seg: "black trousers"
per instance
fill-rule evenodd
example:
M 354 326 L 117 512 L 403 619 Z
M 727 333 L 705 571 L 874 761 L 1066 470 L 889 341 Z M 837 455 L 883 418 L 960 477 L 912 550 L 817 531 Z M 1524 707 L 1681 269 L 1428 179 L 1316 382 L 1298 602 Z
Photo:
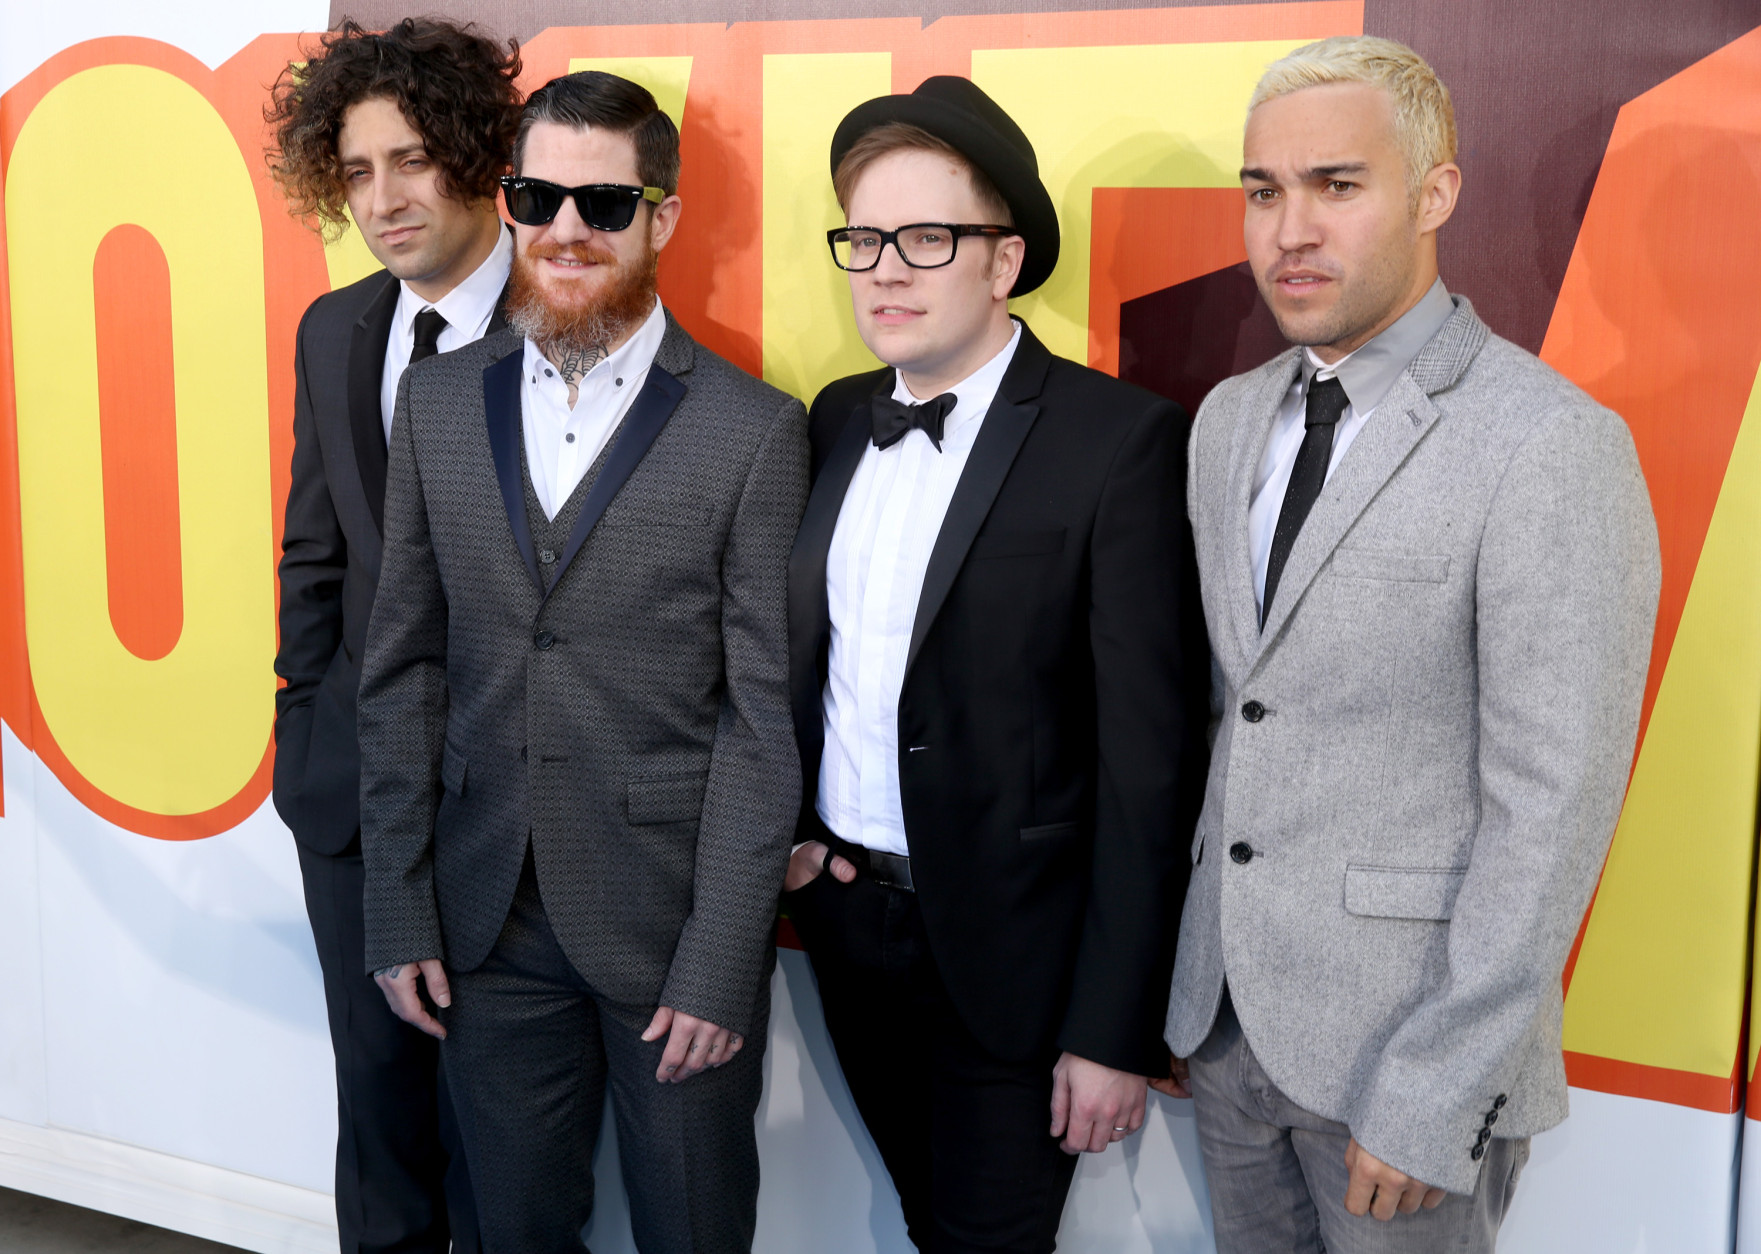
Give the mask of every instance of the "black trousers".
M 438 1042 L 398 1019 L 364 966 L 363 867 L 358 840 L 340 855 L 322 855 L 299 846 L 304 893 L 320 962 L 336 1066 L 339 1123 L 335 1191 L 341 1254 L 478 1254 L 476 1209 L 452 1105 L 439 1064 Z
M 657 1007 L 618 1003 L 596 993 L 563 954 L 548 924 L 529 853 L 508 919 L 490 956 L 474 971 L 450 973 L 452 1005 L 438 1014 L 449 1032 L 442 1053 L 471 1160 L 481 1216 L 483 1247 L 489 1254 L 579 1254 L 594 1200 L 592 1161 L 609 1088 L 635 1243 L 641 1254 L 749 1254 L 755 1228 L 759 1169 L 755 1133 L 769 1005 L 769 982 L 764 980 L 742 1050 L 729 1062 L 672 1085 L 655 1079 L 667 1039 L 640 1041 Z
M 948 996 L 928 946 L 916 896 L 860 877 L 848 886 L 823 873 L 783 900 L 814 967 L 828 1029 L 851 1093 L 898 1191 L 910 1237 L 924 1254 L 1045 1254 L 1052 1249 L 1076 1163 L 1049 1134 L 1054 1047 L 1023 1061 L 1002 1060 L 983 1047 L 965 1027 Z

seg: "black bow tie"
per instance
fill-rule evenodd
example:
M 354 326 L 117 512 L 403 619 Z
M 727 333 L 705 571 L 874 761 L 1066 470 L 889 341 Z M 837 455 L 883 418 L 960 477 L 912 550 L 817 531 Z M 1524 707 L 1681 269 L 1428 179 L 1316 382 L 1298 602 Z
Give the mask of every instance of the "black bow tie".
M 923 430 L 937 450 L 941 452 L 941 442 L 945 418 L 956 406 L 957 398 L 951 391 L 919 404 L 906 404 L 889 396 L 873 398 L 871 405 L 872 439 L 876 448 L 884 450 L 900 440 L 914 427 Z

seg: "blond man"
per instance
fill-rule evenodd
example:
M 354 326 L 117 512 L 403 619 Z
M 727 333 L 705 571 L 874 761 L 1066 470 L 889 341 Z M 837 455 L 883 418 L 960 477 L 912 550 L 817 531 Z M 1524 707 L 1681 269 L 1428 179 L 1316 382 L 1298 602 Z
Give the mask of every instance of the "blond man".
M 1245 240 L 1262 294 L 1292 349 L 1211 393 L 1194 424 L 1188 502 L 1223 701 L 1173 979 L 1166 1041 L 1188 1064 L 1221 1254 L 1491 1250 L 1534 1135 L 1567 1115 L 1560 1038 L 1562 969 L 1615 825 L 1635 741 L 1658 591 L 1659 549 L 1646 488 L 1625 423 L 1527 353 L 1497 337 L 1439 280 L 1435 244 L 1461 188 L 1450 97 L 1427 63 L 1401 44 L 1360 36 L 1307 45 L 1271 66 L 1251 99 L 1244 142 Z

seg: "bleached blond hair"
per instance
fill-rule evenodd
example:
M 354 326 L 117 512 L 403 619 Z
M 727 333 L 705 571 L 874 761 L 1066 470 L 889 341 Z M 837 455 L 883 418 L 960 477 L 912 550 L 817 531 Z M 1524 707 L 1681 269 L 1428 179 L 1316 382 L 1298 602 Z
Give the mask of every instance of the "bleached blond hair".
M 1451 96 L 1430 65 L 1410 47 L 1395 41 L 1371 36 L 1336 36 L 1303 46 L 1270 65 L 1256 87 L 1249 102 L 1249 115 L 1262 103 L 1311 87 L 1340 83 L 1363 83 L 1385 90 L 1392 101 L 1396 139 L 1405 157 L 1408 189 L 1415 208 L 1424 177 L 1439 164 L 1456 160 L 1457 132 Z

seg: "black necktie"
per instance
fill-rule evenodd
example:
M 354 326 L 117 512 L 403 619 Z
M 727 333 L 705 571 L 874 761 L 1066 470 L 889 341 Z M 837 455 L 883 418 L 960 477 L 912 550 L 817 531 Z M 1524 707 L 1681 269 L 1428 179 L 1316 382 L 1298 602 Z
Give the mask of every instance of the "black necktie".
M 913 428 L 923 429 L 939 453 L 945 417 L 956 407 L 957 397 L 952 393 L 944 393 L 930 400 L 917 404 L 907 404 L 890 397 L 875 397 L 871 404 L 872 438 L 876 449 L 885 449 L 900 440 Z
M 438 350 L 437 344 L 439 336 L 449 325 L 443 316 L 432 308 L 420 311 L 413 320 L 414 340 L 409 362 L 413 364 L 436 354 Z
M 1281 574 L 1293 545 L 1325 482 L 1331 457 L 1336 424 L 1349 403 L 1342 383 L 1335 377 L 1312 382 L 1307 393 L 1304 437 L 1293 466 L 1269 551 L 1260 619 L 1262 630 L 1269 613 Z

